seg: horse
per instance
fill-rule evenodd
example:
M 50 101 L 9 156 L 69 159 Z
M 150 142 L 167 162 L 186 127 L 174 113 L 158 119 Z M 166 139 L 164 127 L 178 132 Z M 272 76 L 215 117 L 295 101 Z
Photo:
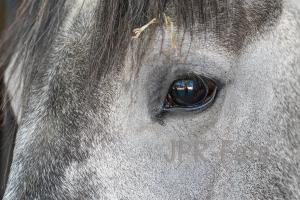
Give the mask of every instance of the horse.
M 2 100 L 1 131 L 6 156 L 0 167 L 4 170 L 4 200 L 29 199 L 131 199 L 188 199 L 300 199 L 300 4 L 298 0 L 95 0 L 25 0 L 20 3 L 13 22 L 2 35 L 0 51 Z

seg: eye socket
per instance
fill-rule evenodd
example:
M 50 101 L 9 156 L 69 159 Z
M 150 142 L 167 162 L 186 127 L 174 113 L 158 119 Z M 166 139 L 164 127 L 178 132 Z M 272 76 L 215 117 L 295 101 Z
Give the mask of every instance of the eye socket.
M 188 76 L 175 80 L 171 85 L 168 92 L 163 104 L 163 111 L 190 111 L 199 110 L 201 111 L 209 107 L 212 103 L 216 95 L 217 89 L 217 84 L 211 79 L 203 76 L 193 75 L 188 75 Z

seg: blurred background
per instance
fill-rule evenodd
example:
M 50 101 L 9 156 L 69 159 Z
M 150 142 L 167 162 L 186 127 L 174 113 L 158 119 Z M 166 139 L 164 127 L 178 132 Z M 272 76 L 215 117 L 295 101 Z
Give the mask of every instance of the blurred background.
M 0 0 L 0 30 L 2 30 L 4 26 L 5 22 L 5 4 L 4 0 Z
M 21 2 L 21 0 L 0 0 L 0 31 L 2 31 L 6 25 L 7 25 L 13 20 L 13 16 L 14 16 L 17 5 L 17 2 Z
M 11 151 L 11 146 L 12 145 L 7 143 L 7 136 L 1 130 L 2 126 L 1 125 L 2 124 L 1 119 L 1 109 L 0 111 L 0 198 L 1 200 L 4 192 L 5 186 L 5 185 L 7 178 L 7 174 L 8 172 L 6 167 L 7 167 L 6 163 L 8 163 L 10 159 Z M 21 0 L 0 0 L 0 36 L 5 27 L 9 26 L 9 25 L 12 21 L 14 17 L 16 8 L 18 2 L 21 2 Z M 0 79 L 0 108 L 2 104 L 3 103 L 1 103 L 3 99 L 2 100 L 1 90 L 3 87 L 3 80 L 1 76 Z M 6 148 L 6 145 L 9 145 L 9 148 Z M 25 0 L 23 1 L 27 1 L 29 0 Z

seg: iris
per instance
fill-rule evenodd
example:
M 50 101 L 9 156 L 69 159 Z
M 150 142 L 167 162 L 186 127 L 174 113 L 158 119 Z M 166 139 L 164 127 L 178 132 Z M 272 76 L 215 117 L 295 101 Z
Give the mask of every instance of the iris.
M 213 101 L 216 95 L 217 90 L 217 86 L 215 82 L 211 79 L 203 76 L 193 75 L 186 76 L 188 77 L 175 80 L 171 85 L 169 89 L 166 97 L 163 104 L 163 110 L 167 111 L 184 110 L 188 111 L 191 110 L 202 110 L 208 107 Z

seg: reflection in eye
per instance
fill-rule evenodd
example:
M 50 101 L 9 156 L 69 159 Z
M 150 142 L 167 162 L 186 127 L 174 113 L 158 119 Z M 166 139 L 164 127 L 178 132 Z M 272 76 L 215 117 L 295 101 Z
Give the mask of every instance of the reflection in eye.
M 206 77 L 193 75 L 189 75 L 189 76 L 185 78 L 179 79 L 173 82 L 169 89 L 166 99 L 164 100 L 163 109 L 165 111 L 176 111 L 180 110 L 183 111 L 187 111 L 200 110 L 201 111 L 209 107 L 213 101 L 216 95 L 217 89 L 216 83 L 212 80 Z

